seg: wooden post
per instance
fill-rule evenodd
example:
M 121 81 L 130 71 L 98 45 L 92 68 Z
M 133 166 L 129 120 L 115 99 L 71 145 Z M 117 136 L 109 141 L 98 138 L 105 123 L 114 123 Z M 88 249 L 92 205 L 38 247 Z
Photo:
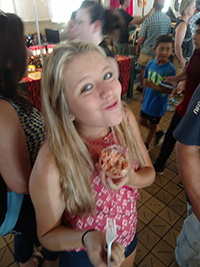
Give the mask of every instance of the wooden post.
M 142 17 L 144 17 L 144 3 L 145 5 L 144 1 L 146 0 L 142 0 Z

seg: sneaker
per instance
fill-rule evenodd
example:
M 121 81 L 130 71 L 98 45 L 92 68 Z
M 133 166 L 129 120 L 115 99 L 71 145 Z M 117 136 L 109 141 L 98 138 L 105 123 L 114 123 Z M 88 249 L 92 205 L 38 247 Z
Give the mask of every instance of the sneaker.
M 169 103 L 167 106 L 167 111 L 170 112 L 174 112 L 175 110 Z
M 158 146 L 162 144 L 164 140 L 164 138 L 165 132 L 161 130 L 160 130 L 155 133 L 155 137 L 154 146 Z
M 164 174 L 164 168 L 160 167 L 155 163 L 154 162 L 153 166 L 156 172 L 156 173 L 162 175 L 160 174 Z
M 174 105 L 176 106 L 181 102 L 176 100 L 177 99 L 172 98 L 168 100 L 168 104 Z

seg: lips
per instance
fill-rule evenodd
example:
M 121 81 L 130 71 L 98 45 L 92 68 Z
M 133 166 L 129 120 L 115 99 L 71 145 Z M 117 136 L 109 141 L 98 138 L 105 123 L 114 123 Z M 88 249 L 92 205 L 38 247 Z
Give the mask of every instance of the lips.
M 111 103 L 105 107 L 106 110 L 110 110 L 114 109 L 118 107 L 118 101 L 115 101 Z

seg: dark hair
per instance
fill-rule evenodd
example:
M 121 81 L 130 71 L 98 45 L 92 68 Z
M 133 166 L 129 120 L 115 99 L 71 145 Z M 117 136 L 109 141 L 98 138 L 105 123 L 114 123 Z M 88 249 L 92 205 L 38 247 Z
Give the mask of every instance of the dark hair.
M 125 0 L 119 0 L 119 4 L 122 5 L 124 4 Z
M 13 100 L 17 100 L 20 102 L 27 102 L 20 92 L 18 90 L 18 83 L 22 78 L 25 72 L 27 64 L 26 63 L 27 58 L 24 37 L 24 29 L 23 24 L 21 20 L 17 15 L 13 14 L 4 14 L 7 16 L 0 16 L 0 93 L 3 97 L 8 98 Z
M 104 35 L 110 33 L 112 33 L 117 30 L 121 28 L 121 21 L 118 15 L 110 10 L 108 9 L 104 9 L 102 6 L 102 5 L 92 1 L 83 1 L 80 7 L 80 9 L 84 8 L 87 9 L 90 17 L 90 20 L 91 24 L 98 20 L 101 22 L 102 28 L 102 34 Z
M 76 15 L 77 11 L 78 10 L 74 11 L 73 11 L 71 15 L 71 19 L 70 17 L 71 20 L 75 20 Z
M 163 35 L 159 36 L 156 40 L 155 47 L 156 49 L 160 43 L 172 43 L 173 46 L 173 43 L 172 36 L 168 35 Z
M 196 20 L 198 21 L 195 22 L 196 25 L 200 25 L 200 18 Z

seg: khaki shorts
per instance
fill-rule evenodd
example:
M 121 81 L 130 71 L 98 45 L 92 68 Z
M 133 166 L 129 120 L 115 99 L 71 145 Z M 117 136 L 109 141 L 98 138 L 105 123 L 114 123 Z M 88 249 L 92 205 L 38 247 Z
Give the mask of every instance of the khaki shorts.
M 151 56 L 150 56 L 140 53 L 138 60 L 138 64 L 142 66 L 142 67 L 146 67 L 147 63 L 151 60 L 155 58 Z
M 187 60 L 185 58 L 183 62 L 183 63 L 180 64 L 178 59 L 176 55 L 174 53 L 173 57 L 172 62 L 176 70 L 176 75 L 180 74 L 183 70 L 186 64 Z

